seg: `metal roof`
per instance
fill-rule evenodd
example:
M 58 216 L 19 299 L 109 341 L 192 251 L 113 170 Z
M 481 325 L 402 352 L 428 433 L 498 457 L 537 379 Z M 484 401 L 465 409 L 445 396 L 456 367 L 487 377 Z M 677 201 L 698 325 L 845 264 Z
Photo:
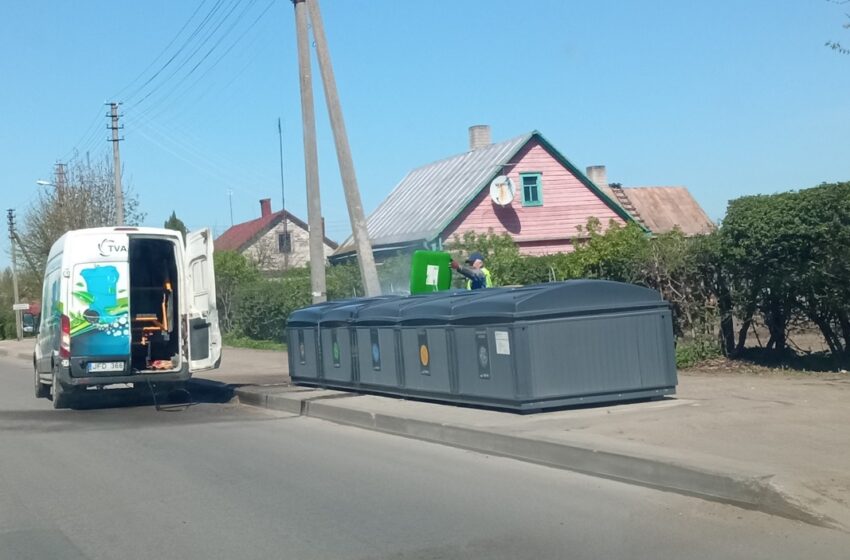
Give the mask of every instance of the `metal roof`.
M 399 182 L 391 193 L 367 219 L 367 227 L 372 245 L 377 246 L 435 239 L 481 190 L 486 184 L 535 134 L 530 132 L 509 140 L 470 151 L 417 168 L 411 171 Z M 335 253 L 339 254 L 353 250 L 353 240 L 350 236 Z

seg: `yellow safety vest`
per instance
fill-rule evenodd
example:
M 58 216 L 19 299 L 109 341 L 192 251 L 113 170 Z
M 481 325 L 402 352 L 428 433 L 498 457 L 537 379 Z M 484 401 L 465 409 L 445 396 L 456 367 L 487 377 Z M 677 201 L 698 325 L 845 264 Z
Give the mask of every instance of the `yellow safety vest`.
M 483 272 L 485 279 L 485 286 L 483 287 L 489 288 L 493 286 L 491 274 L 489 270 L 485 267 L 481 267 L 481 272 Z M 472 288 L 472 279 L 467 280 L 466 289 L 471 290 Z

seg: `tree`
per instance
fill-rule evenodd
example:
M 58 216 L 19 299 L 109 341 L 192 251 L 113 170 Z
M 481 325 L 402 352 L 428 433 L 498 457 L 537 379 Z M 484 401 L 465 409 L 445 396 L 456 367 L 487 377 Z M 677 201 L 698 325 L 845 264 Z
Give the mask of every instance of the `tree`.
M 186 236 L 188 231 L 183 221 L 178 218 L 173 210 L 171 215 L 165 222 L 163 228 L 169 229 L 181 232 L 183 238 L 185 243 Z
M 236 312 L 235 303 L 237 291 L 240 287 L 254 283 L 260 278 L 259 271 L 242 255 L 234 251 L 215 251 L 214 259 L 217 305 L 221 327 L 225 332 L 229 332 L 234 328 L 236 320 Z
M 825 46 L 826 46 L 842 54 L 850 54 L 850 48 L 844 47 L 837 41 L 830 41 L 825 42 Z M 838 4 L 847 4 L 849 0 L 829 0 L 833 3 Z M 845 29 L 850 29 L 850 20 L 841 26 Z M 850 14 L 845 14 L 849 20 L 850 18 Z
M 111 159 L 105 158 L 101 162 L 93 165 L 77 162 L 68 166 L 65 187 L 41 190 L 36 201 L 27 210 L 24 219 L 21 237 L 26 250 L 38 266 L 39 272 L 43 272 L 50 249 L 54 242 L 69 230 L 115 225 L 116 205 L 114 189 L 114 179 Z M 145 214 L 139 210 L 139 201 L 128 184 L 124 188 L 125 222 L 129 225 L 138 225 L 144 218 Z

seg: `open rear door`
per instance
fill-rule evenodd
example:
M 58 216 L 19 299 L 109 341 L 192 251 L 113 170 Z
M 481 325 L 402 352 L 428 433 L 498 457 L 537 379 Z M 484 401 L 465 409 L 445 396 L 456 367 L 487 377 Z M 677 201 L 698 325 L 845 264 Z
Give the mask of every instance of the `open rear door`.
M 190 371 L 198 371 L 217 367 L 221 354 L 221 334 L 218 321 L 213 260 L 213 243 L 210 228 L 204 229 L 186 234 L 186 261 L 189 297 L 189 341 Z

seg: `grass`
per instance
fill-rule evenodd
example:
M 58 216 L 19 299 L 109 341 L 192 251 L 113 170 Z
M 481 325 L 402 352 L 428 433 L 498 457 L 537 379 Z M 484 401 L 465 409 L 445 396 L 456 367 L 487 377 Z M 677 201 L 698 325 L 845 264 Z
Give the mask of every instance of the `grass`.
M 676 364 L 677 368 L 692 368 L 708 360 L 719 357 L 721 354 L 720 349 L 716 342 L 712 340 L 703 338 L 695 340 L 681 341 L 677 344 L 675 352 L 676 356 Z
M 238 336 L 230 334 L 225 334 L 223 337 L 223 341 L 224 345 L 232 347 L 254 349 L 265 350 L 286 351 L 287 347 L 285 343 L 267 340 L 257 340 L 242 336 Z

